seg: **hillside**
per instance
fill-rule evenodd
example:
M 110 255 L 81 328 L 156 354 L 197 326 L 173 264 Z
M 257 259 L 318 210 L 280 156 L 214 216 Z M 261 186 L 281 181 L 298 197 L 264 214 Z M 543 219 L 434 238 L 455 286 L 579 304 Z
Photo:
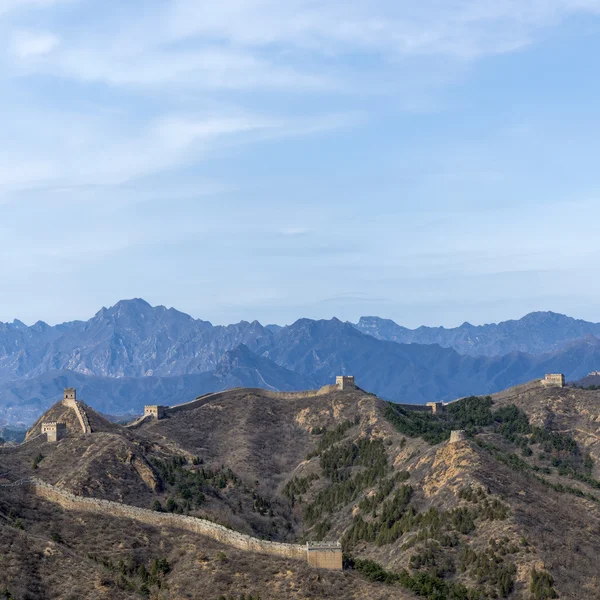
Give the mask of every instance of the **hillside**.
M 147 419 L 133 429 L 112 424 L 87 436 L 73 429 L 55 445 L 37 439 L 15 450 L 0 453 L 0 470 L 10 482 L 30 474 L 82 496 L 115 500 L 133 506 L 211 519 L 258 538 L 291 543 L 322 539 L 343 541 L 348 566 L 342 575 L 323 571 L 316 580 L 303 564 L 219 548 L 216 541 L 201 541 L 207 561 L 189 560 L 190 534 L 169 533 L 153 552 L 146 542 L 136 550 L 136 538 L 149 540 L 157 534 L 147 525 L 127 526 L 127 538 L 106 536 L 101 552 L 115 561 L 123 554 L 136 566 L 167 554 L 171 573 L 164 574 L 165 598 L 176 598 L 184 580 L 192 591 L 201 571 L 215 591 L 208 599 L 223 593 L 259 593 L 261 598 L 281 598 L 281 574 L 295 598 L 414 598 L 526 598 L 600 598 L 596 559 L 600 548 L 600 392 L 569 388 L 547 389 L 534 382 L 489 397 L 469 397 L 451 404 L 439 415 L 391 404 L 361 390 L 290 394 L 240 388 L 206 397 L 168 411 L 164 420 Z M 13 540 L 36 536 L 36 543 L 63 554 L 77 548 L 81 557 L 92 552 L 96 527 L 116 528 L 107 514 L 96 524 L 88 514 L 61 514 L 60 541 L 52 541 L 53 530 L 43 532 L 37 516 L 57 513 L 53 505 L 19 489 L 0 488 L 4 528 Z M 13 569 L 0 574 L 0 584 L 16 590 L 18 581 L 43 587 L 51 576 L 31 557 L 32 578 L 18 566 L 19 542 L 10 545 Z M 103 576 L 123 597 L 138 597 L 142 583 L 128 566 L 119 584 L 118 569 Z M 467 440 L 449 444 L 450 430 L 466 429 Z M 68 417 L 57 404 L 43 419 Z M 252 587 L 251 582 L 262 569 L 265 585 Z M 74 531 L 85 532 L 75 543 Z M 161 597 L 155 584 L 150 593 Z M 228 560 L 215 558 L 222 550 Z M 92 421 L 102 423 L 90 410 Z M 23 527 L 14 531 L 17 518 Z

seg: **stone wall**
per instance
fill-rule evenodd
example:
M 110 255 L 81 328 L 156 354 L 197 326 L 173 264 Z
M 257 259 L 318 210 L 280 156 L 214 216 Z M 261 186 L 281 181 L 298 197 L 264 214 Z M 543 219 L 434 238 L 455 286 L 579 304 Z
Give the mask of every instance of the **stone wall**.
M 307 560 L 307 546 L 281 543 L 262 540 L 233 531 L 222 526 L 203 519 L 169 513 L 163 513 L 131 506 L 111 501 L 77 496 L 36 479 L 32 483 L 36 494 L 69 510 L 82 511 L 116 517 L 122 517 L 134 519 L 139 522 L 158 527 L 170 527 L 184 530 L 208 537 L 222 543 L 241 550 L 266 554 L 287 558 Z
M 79 422 L 82 428 L 83 433 L 91 433 L 92 429 L 85 408 L 82 403 L 74 399 L 65 397 L 63 400 L 63 405 L 72 408 L 75 412 L 77 416 Z
M 451 432 L 449 443 L 456 443 L 461 441 L 466 440 L 466 434 L 465 430 L 455 430 Z
M 340 543 L 309 543 L 307 545 L 307 558 L 309 565 L 319 568 L 334 570 L 343 570 L 343 562 L 342 547 Z
M 47 440 L 49 442 L 56 442 L 63 437 L 66 432 L 66 424 L 63 422 L 43 422 L 41 429 L 42 434 L 46 434 Z
M 46 434 L 40 434 L 30 438 L 19 444 L 8 443 L 0 446 L 0 454 L 5 454 L 13 452 L 17 450 L 26 445 L 29 445 L 31 442 L 36 441 L 39 443 L 42 443 L 46 441 Z
M 232 389 L 220 392 L 210 393 L 198 397 L 191 401 L 170 407 L 167 408 L 167 414 L 172 414 L 199 407 L 209 402 L 210 401 L 217 400 L 232 391 L 238 390 L 243 388 L 232 388 Z
M 423 404 L 400 404 L 398 403 L 394 405 L 405 410 L 407 410 L 419 412 L 431 412 L 431 407 L 428 406 Z
M 542 384 L 546 386 L 564 387 L 565 383 L 565 378 L 564 374 L 546 374 L 544 379 L 542 380 Z
M 336 385 L 339 390 L 355 389 L 355 383 L 354 376 L 336 376 Z
M 166 410 L 168 407 L 160 405 L 144 405 L 144 416 L 149 416 L 154 418 L 158 420 L 165 418 L 166 414 Z
M 337 385 L 327 385 L 318 390 L 312 390 L 292 392 L 278 391 L 268 390 L 260 388 L 234 388 L 220 392 L 210 393 L 199 397 L 189 402 L 173 406 L 167 408 L 167 414 L 172 414 L 199 407 L 210 402 L 229 396 L 231 392 L 243 390 L 248 393 L 256 393 L 266 397 L 284 400 L 294 400 L 313 397 L 326 394 L 337 390 Z

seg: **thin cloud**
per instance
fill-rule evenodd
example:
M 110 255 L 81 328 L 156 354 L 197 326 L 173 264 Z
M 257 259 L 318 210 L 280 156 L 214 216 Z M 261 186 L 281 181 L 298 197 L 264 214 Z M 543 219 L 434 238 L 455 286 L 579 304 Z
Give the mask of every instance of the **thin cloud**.
M 210 3 L 193 0 L 177 0 L 164 4 L 147 0 L 142 15 L 133 5 L 114 16 L 120 20 L 119 28 L 85 25 L 80 29 L 64 28 L 65 43 L 56 51 L 57 38 L 48 34 L 20 42 L 18 55 L 20 59 L 54 50 L 51 58 L 33 65 L 13 64 L 13 69 L 71 78 L 86 82 L 99 82 L 113 86 L 154 86 L 168 84 L 204 89 L 282 88 L 296 90 L 344 89 L 350 73 L 340 73 L 339 58 L 365 52 L 377 58 L 382 67 L 394 69 L 401 59 L 419 57 L 467 62 L 492 54 L 512 52 L 533 43 L 542 36 L 545 29 L 577 13 L 600 13 L 600 0 L 550 0 L 527 2 L 520 0 L 449 0 L 441 4 L 436 0 L 427 0 L 409 5 L 392 0 L 331 0 L 325 4 L 306 0 L 226 0 Z M 27 8 L 52 4 L 54 0 L 26 0 L 22 2 L 4 0 L 0 13 L 21 8 L 20 14 L 30 14 Z M 110 11 L 110 6 L 102 5 L 102 11 Z M 104 14 L 101 22 L 110 23 Z
M 244 144 L 302 135 L 308 135 L 354 122 L 354 114 L 345 121 L 338 115 L 300 119 L 266 116 L 255 114 L 226 112 L 194 115 L 186 114 L 166 114 L 127 132 L 126 124 L 112 123 L 102 118 L 78 119 L 68 114 L 54 114 L 51 126 L 44 126 L 42 116 L 38 124 L 33 117 L 28 129 L 18 127 L 20 138 L 15 135 L 14 146 L 10 153 L 0 153 L 0 195 L 24 189 L 88 186 L 117 186 L 153 174 L 178 168 L 200 161 L 218 151 Z M 7 115 L 4 121 L 0 116 L 0 124 L 7 132 L 11 116 Z M 29 145 L 31 138 L 37 140 L 34 146 Z
M 42 32 L 21 31 L 14 34 L 11 45 L 11 49 L 14 54 L 20 58 L 25 59 L 41 56 L 49 53 L 57 47 L 60 43 L 60 39 L 52 33 Z

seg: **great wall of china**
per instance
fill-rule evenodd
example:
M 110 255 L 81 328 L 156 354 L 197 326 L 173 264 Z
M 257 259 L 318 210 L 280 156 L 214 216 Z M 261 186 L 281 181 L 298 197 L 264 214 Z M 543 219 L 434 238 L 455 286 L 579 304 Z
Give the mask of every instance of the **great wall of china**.
M 169 513 L 163 513 L 107 500 L 78 496 L 32 477 L 8 484 L 0 485 L 0 487 L 27 487 L 32 489 L 37 496 L 59 505 L 66 510 L 79 511 L 115 517 L 129 518 L 148 525 L 159 527 L 168 527 L 185 530 L 214 540 L 229 546 L 245 551 L 307 561 L 312 567 L 337 570 L 342 570 L 342 551 L 341 544 L 337 542 L 321 543 L 312 543 L 305 545 L 281 543 L 263 540 L 234 531 L 205 519 Z
M 226 396 L 235 391 L 243 390 L 249 393 L 256 392 L 264 396 L 281 400 L 292 400 L 304 398 L 310 398 L 327 394 L 337 390 L 350 390 L 357 389 L 354 380 L 354 376 L 337 376 L 335 384 L 326 385 L 317 390 L 297 391 L 291 392 L 267 390 L 260 388 L 233 388 L 218 392 L 208 393 L 188 402 L 173 406 L 151 405 L 145 405 L 143 416 L 125 426 L 132 428 L 139 426 L 148 419 L 154 418 L 159 420 L 169 415 L 185 411 L 193 408 L 197 408 L 203 405 Z
M 32 488 L 36 495 L 59 505 L 65 509 L 133 519 L 151 526 L 177 528 L 208 537 L 226 545 L 245 551 L 272 555 L 285 558 L 305 560 L 312 566 L 319 568 L 342 570 L 342 548 L 340 542 L 297 544 L 290 544 L 263 540 L 234 531 L 206 519 L 154 511 L 107 500 L 78 496 L 35 478 L 26 478 L 13 483 L 0 485 L 0 487 L 12 487 L 27 486 Z M 197 407 L 222 397 L 234 390 L 205 394 L 189 402 L 172 407 L 154 405 L 146 406 L 144 415 L 127 426 L 136 427 L 149 418 L 160 419 L 167 415 Z M 319 390 L 300 392 L 273 392 L 260 389 L 260 393 L 283 399 L 294 399 L 325 394 L 337 389 L 355 389 L 354 377 L 337 378 L 336 385 L 325 386 Z M 76 391 L 72 388 L 67 388 L 62 403 L 74 410 L 84 433 L 93 433 L 84 405 L 76 400 Z M 400 405 L 406 408 L 436 412 L 443 412 L 445 405 L 441 403 L 430 403 L 426 406 Z M 564 387 L 564 376 L 551 374 L 537 384 Z M 459 443 L 466 439 L 465 431 L 452 431 L 449 443 Z M 43 433 L 27 440 L 24 444 L 47 435 Z M 21 445 L 10 448 L 18 449 Z

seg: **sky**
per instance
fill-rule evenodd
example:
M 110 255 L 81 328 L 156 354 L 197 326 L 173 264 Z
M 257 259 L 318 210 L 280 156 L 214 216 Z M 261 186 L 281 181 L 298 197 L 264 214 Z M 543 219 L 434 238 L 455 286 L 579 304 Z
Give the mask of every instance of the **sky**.
M 545 309 L 600 322 L 600 235 L 600 125 L 599 110 L 600 0 L 191 0 L 129 0 L 125 3 L 72 0 L 0 0 L 0 320 L 52 323 L 85 318 L 123 298 L 140 297 L 218 324 L 247 320 L 285 324 L 302 317 L 356 320 L 363 315 L 380 315 L 407 326 L 494 322 Z

